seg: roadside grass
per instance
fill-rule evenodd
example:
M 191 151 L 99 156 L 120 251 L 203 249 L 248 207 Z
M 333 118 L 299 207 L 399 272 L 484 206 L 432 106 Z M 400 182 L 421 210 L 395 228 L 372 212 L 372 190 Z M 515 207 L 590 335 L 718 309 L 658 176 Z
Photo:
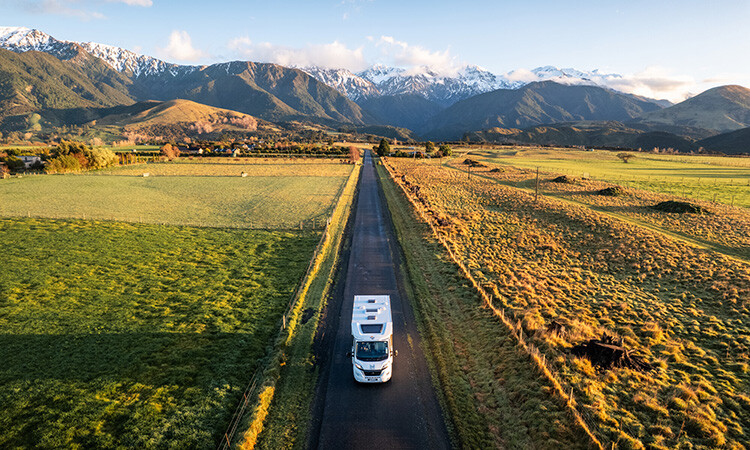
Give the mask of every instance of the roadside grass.
M 252 175 L 245 178 L 239 176 L 241 170 L 225 165 L 210 165 L 210 169 L 183 164 L 154 164 L 146 166 L 148 171 L 184 171 L 188 174 L 195 174 L 194 168 L 205 174 L 220 175 L 230 170 L 238 176 L 160 176 L 146 177 L 113 175 L 135 172 L 142 173 L 142 169 L 125 167 L 112 171 L 112 175 L 42 175 L 0 180 L 0 217 L 28 217 L 89 219 L 197 226 L 270 229 L 309 228 L 322 228 L 344 183 L 352 169 L 351 165 L 336 164 L 322 165 L 295 165 L 253 166 Z
M 406 199 L 380 165 L 378 170 L 399 240 L 403 248 L 408 279 L 414 294 L 415 308 L 433 375 L 442 393 L 442 402 L 458 440 L 457 446 L 463 448 L 588 448 L 591 441 L 575 422 L 561 399 L 555 397 L 553 387 L 534 366 L 530 356 L 522 351 L 513 337 L 500 323 L 490 310 L 483 307 L 482 300 L 461 275 L 445 250 L 432 235 L 430 229 L 414 212 Z
M 631 152 L 635 157 L 625 164 L 616 156 L 618 152 L 600 150 L 586 151 L 567 149 L 533 149 L 511 148 L 499 150 L 471 150 L 471 154 L 491 162 L 528 169 L 535 169 L 581 177 L 585 174 L 590 178 L 630 187 L 688 198 L 717 202 L 750 208 L 750 158 L 697 155 L 672 155 Z
M 213 448 L 222 434 L 249 378 L 267 351 L 268 343 L 278 330 L 280 319 L 319 239 L 318 231 L 269 231 L 208 229 L 74 220 L 0 219 L 0 233 L 5 241 L 0 278 L 0 422 L 0 448 Z
M 567 202 L 543 196 L 535 203 L 533 194 L 438 165 L 394 159 L 388 160 L 396 169 L 399 183 L 404 175 L 410 190 L 421 200 L 440 231 L 485 290 L 492 292 L 497 304 L 517 324 L 525 340 L 538 348 L 563 388 L 572 392 L 578 409 L 605 446 L 627 447 L 674 448 L 743 448 L 750 428 L 749 359 L 750 265 L 688 245 L 627 222 Z M 605 333 L 622 338 L 627 348 L 634 349 L 655 366 L 655 371 L 642 373 L 630 369 L 596 370 L 587 360 L 570 356 L 569 347 L 584 340 L 601 337 Z M 566 326 L 563 335 L 547 330 L 553 320 Z
M 311 419 L 311 410 L 315 388 L 319 373 L 314 356 L 312 346 L 317 333 L 323 309 L 326 305 L 339 262 L 345 230 L 352 211 L 359 175 L 359 165 L 341 195 L 340 199 L 329 226 L 329 238 L 320 249 L 318 266 L 306 281 L 300 294 L 301 305 L 293 333 L 287 342 L 283 351 L 282 364 L 273 400 L 262 431 L 258 437 L 257 448 L 267 449 L 288 448 L 304 448 Z

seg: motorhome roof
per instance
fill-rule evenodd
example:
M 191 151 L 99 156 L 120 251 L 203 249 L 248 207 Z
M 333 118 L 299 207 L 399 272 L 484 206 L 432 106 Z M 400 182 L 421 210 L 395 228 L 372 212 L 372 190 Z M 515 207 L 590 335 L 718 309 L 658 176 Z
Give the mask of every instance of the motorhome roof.
M 390 302 L 390 297 L 387 295 L 362 295 L 354 297 L 354 301 L 352 319 L 352 334 L 357 341 L 374 341 L 387 339 L 392 334 L 393 330 Z

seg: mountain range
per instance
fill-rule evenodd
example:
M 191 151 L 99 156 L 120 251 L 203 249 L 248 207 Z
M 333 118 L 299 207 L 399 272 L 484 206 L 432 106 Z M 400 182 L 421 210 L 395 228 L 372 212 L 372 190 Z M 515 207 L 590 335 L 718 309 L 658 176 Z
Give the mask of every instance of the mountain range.
M 110 45 L 61 41 L 38 30 L 19 27 L 0 27 L 0 130 L 38 131 L 49 126 L 79 125 L 101 119 L 110 107 L 160 108 L 171 111 L 189 109 L 210 115 L 203 106 L 242 113 L 271 129 L 270 122 L 337 129 L 409 139 L 415 137 L 409 130 L 434 140 L 456 140 L 466 137 L 491 140 L 546 141 L 557 135 L 558 143 L 595 142 L 600 145 L 674 144 L 692 150 L 699 141 L 750 126 L 750 91 L 740 86 L 726 86 L 712 89 L 676 105 L 621 92 L 606 87 L 621 76 L 545 66 L 529 71 L 497 75 L 476 66 L 467 65 L 449 74 L 424 67 L 405 69 L 377 65 L 356 74 L 344 69 L 296 68 L 267 63 L 237 61 L 201 66 L 173 64 Z M 723 140 L 705 141 L 725 146 L 738 141 L 740 133 Z M 194 103 L 173 104 L 173 100 L 188 100 Z M 145 121 L 147 116 L 134 116 Z

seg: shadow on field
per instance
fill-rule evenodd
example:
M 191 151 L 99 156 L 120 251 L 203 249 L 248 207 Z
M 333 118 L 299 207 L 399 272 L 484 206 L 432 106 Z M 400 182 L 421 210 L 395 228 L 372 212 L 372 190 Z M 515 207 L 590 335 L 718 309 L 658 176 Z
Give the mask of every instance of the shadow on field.
M 0 358 L 3 362 L 0 368 L 0 384 L 11 381 L 48 379 L 88 381 L 97 378 L 127 379 L 138 382 L 162 384 L 200 384 L 218 379 L 230 379 L 248 371 L 249 366 L 254 366 L 257 361 L 248 361 L 248 355 L 261 355 L 263 349 L 253 342 L 252 335 L 235 333 L 116 333 L 114 334 L 35 335 L 23 334 L 0 334 Z

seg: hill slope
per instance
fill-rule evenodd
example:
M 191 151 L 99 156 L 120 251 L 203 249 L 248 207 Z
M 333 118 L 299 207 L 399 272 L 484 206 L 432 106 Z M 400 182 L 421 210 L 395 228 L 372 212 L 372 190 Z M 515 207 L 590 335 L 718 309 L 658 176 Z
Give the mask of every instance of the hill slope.
M 419 128 L 428 120 L 444 109 L 444 107 L 417 94 L 404 94 L 400 95 L 391 95 L 361 99 L 358 103 L 365 111 L 371 114 L 374 118 L 382 123 L 395 126 L 408 128 L 413 130 Z
M 459 139 L 467 132 L 497 127 L 508 128 L 523 128 L 537 125 L 587 120 L 604 120 L 625 121 L 660 108 L 657 104 L 594 86 L 575 86 L 563 85 L 553 82 L 534 82 L 516 90 L 501 89 L 476 96 L 457 103 L 443 111 L 427 122 L 423 129 L 426 137 L 440 140 Z
M 729 154 L 750 154 L 750 128 L 745 128 L 718 135 L 699 141 L 698 144 L 709 150 Z
M 34 51 L 18 53 L 0 49 L 0 118 L 17 115 L 22 115 L 45 109 L 58 109 L 82 107 L 102 107 L 134 103 L 133 99 L 128 92 L 131 82 L 99 59 L 91 56 L 81 49 L 68 59 L 63 60 L 46 53 Z
M 638 121 L 655 125 L 674 125 L 716 130 L 721 132 L 731 131 L 750 126 L 750 89 L 736 85 L 729 85 L 710 89 L 696 96 L 670 107 L 645 114 Z

